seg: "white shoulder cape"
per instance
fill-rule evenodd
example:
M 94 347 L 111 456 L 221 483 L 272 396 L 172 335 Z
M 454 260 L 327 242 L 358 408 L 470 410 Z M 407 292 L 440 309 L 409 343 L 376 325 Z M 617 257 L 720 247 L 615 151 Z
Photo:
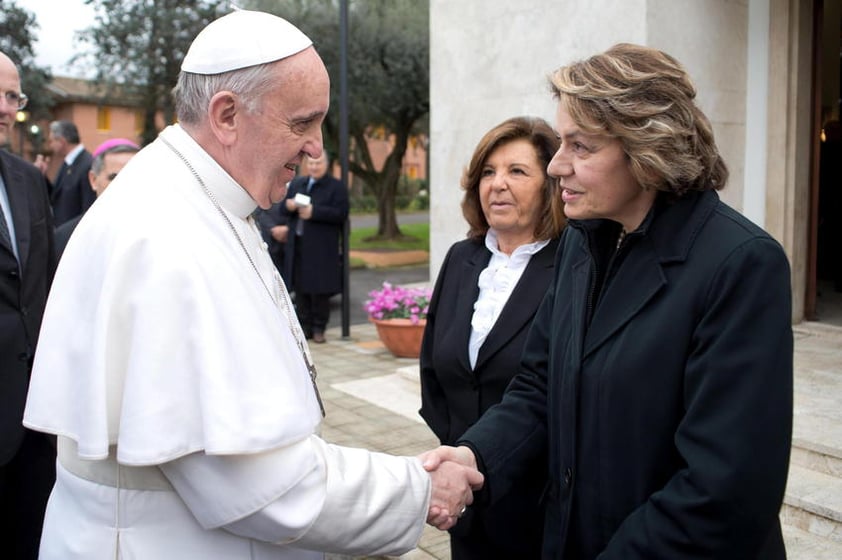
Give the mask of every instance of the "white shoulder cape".
M 76 441 L 81 458 L 101 460 L 116 443 L 119 462 L 130 465 L 158 464 L 201 450 L 209 454 L 247 454 L 274 448 L 315 433 L 321 416 L 308 373 L 285 316 L 270 297 L 228 225 L 183 162 L 159 139 L 136 155 L 80 222 L 63 256 L 50 293 L 35 359 L 24 424 L 31 429 L 67 436 Z M 161 134 L 187 158 L 219 201 L 254 258 L 264 265 L 270 261 L 261 240 L 245 220 L 257 204 L 181 129 L 174 125 Z

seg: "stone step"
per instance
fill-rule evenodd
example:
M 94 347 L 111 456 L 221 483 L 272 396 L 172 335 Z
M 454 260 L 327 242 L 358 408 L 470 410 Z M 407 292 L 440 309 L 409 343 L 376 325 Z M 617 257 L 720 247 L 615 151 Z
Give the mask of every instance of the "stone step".
M 842 423 L 829 421 L 825 418 L 807 413 L 803 413 L 796 416 L 793 428 L 793 441 L 791 455 L 791 463 L 806 468 L 837 477 L 842 478 Z M 840 407 L 842 407 L 842 398 L 840 398 Z
M 842 559 L 842 369 L 842 329 L 807 323 L 796 326 L 794 330 L 796 341 L 794 391 L 793 443 L 787 489 L 781 514 L 789 558 L 797 560 Z
M 795 464 L 791 464 L 781 517 L 784 524 L 797 528 L 836 543 L 842 546 L 842 478 L 814 470 Z
M 784 524 L 783 529 L 783 534 L 786 547 L 788 560 L 839 560 L 842 556 L 842 544 L 830 540 L 816 535 L 793 526 Z

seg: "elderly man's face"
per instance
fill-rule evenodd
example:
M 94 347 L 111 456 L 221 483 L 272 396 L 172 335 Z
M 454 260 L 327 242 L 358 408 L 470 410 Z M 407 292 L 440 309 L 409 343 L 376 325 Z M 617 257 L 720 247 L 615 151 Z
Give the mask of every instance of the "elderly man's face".
M 297 167 L 305 156 L 316 158 L 322 155 L 323 143 L 321 127 L 329 106 L 329 78 L 324 65 L 312 47 L 287 59 L 275 63 L 279 85 L 262 97 L 260 110 L 243 116 L 246 131 L 236 145 L 240 176 L 235 176 L 261 208 L 269 208 L 273 202 L 279 202 L 286 195 L 286 184 L 294 178 Z
M 0 145 L 7 143 L 10 137 L 12 128 L 14 126 L 17 107 L 7 102 L 6 97 L 6 92 L 20 93 L 20 81 L 17 69 L 12 61 L 5 55 L 0 52 Z

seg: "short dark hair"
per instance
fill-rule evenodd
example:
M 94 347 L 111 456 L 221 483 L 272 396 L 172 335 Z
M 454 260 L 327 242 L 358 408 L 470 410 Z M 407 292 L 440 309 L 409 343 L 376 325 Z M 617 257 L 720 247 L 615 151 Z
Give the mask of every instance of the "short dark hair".
M 508 119 L 489 130 L 478 143 L 468 166 L 462 176 L 461 185 L 465 192 L 461 205 L 463 214 L 469 225 L 468 238 L 480 238 L 486 235 L 489 225 L 481 206 L 479 188 L 483 167 L 490 156 L 500 146 L 519 139 L 526 139 L 532 144 L 541 163 L 544 175 L 542 211 L 538 222 L 535 226 L 534 237 L 539 240 L 551 239 L 559 235 L 565 224 L 562 202 L 558 193 L 558 181 L 547 174 L 546 170 L 560 143 L 557 135 L 548 122 L 541 118 L 529 116 L 519 116 Z

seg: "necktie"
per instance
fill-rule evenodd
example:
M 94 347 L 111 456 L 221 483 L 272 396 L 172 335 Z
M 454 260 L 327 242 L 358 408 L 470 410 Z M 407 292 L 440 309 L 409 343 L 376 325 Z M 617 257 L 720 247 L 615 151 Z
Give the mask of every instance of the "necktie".
M 7 222 L 5 217 L 5 213 L 0 208 L 0 241 L 10 249 L 14 251 L 12 246 L 11 237 Z
M 67 163 L 63 161 L 57 174 L 54 183 L 54 187 L 58 187 L 68 167 Z

